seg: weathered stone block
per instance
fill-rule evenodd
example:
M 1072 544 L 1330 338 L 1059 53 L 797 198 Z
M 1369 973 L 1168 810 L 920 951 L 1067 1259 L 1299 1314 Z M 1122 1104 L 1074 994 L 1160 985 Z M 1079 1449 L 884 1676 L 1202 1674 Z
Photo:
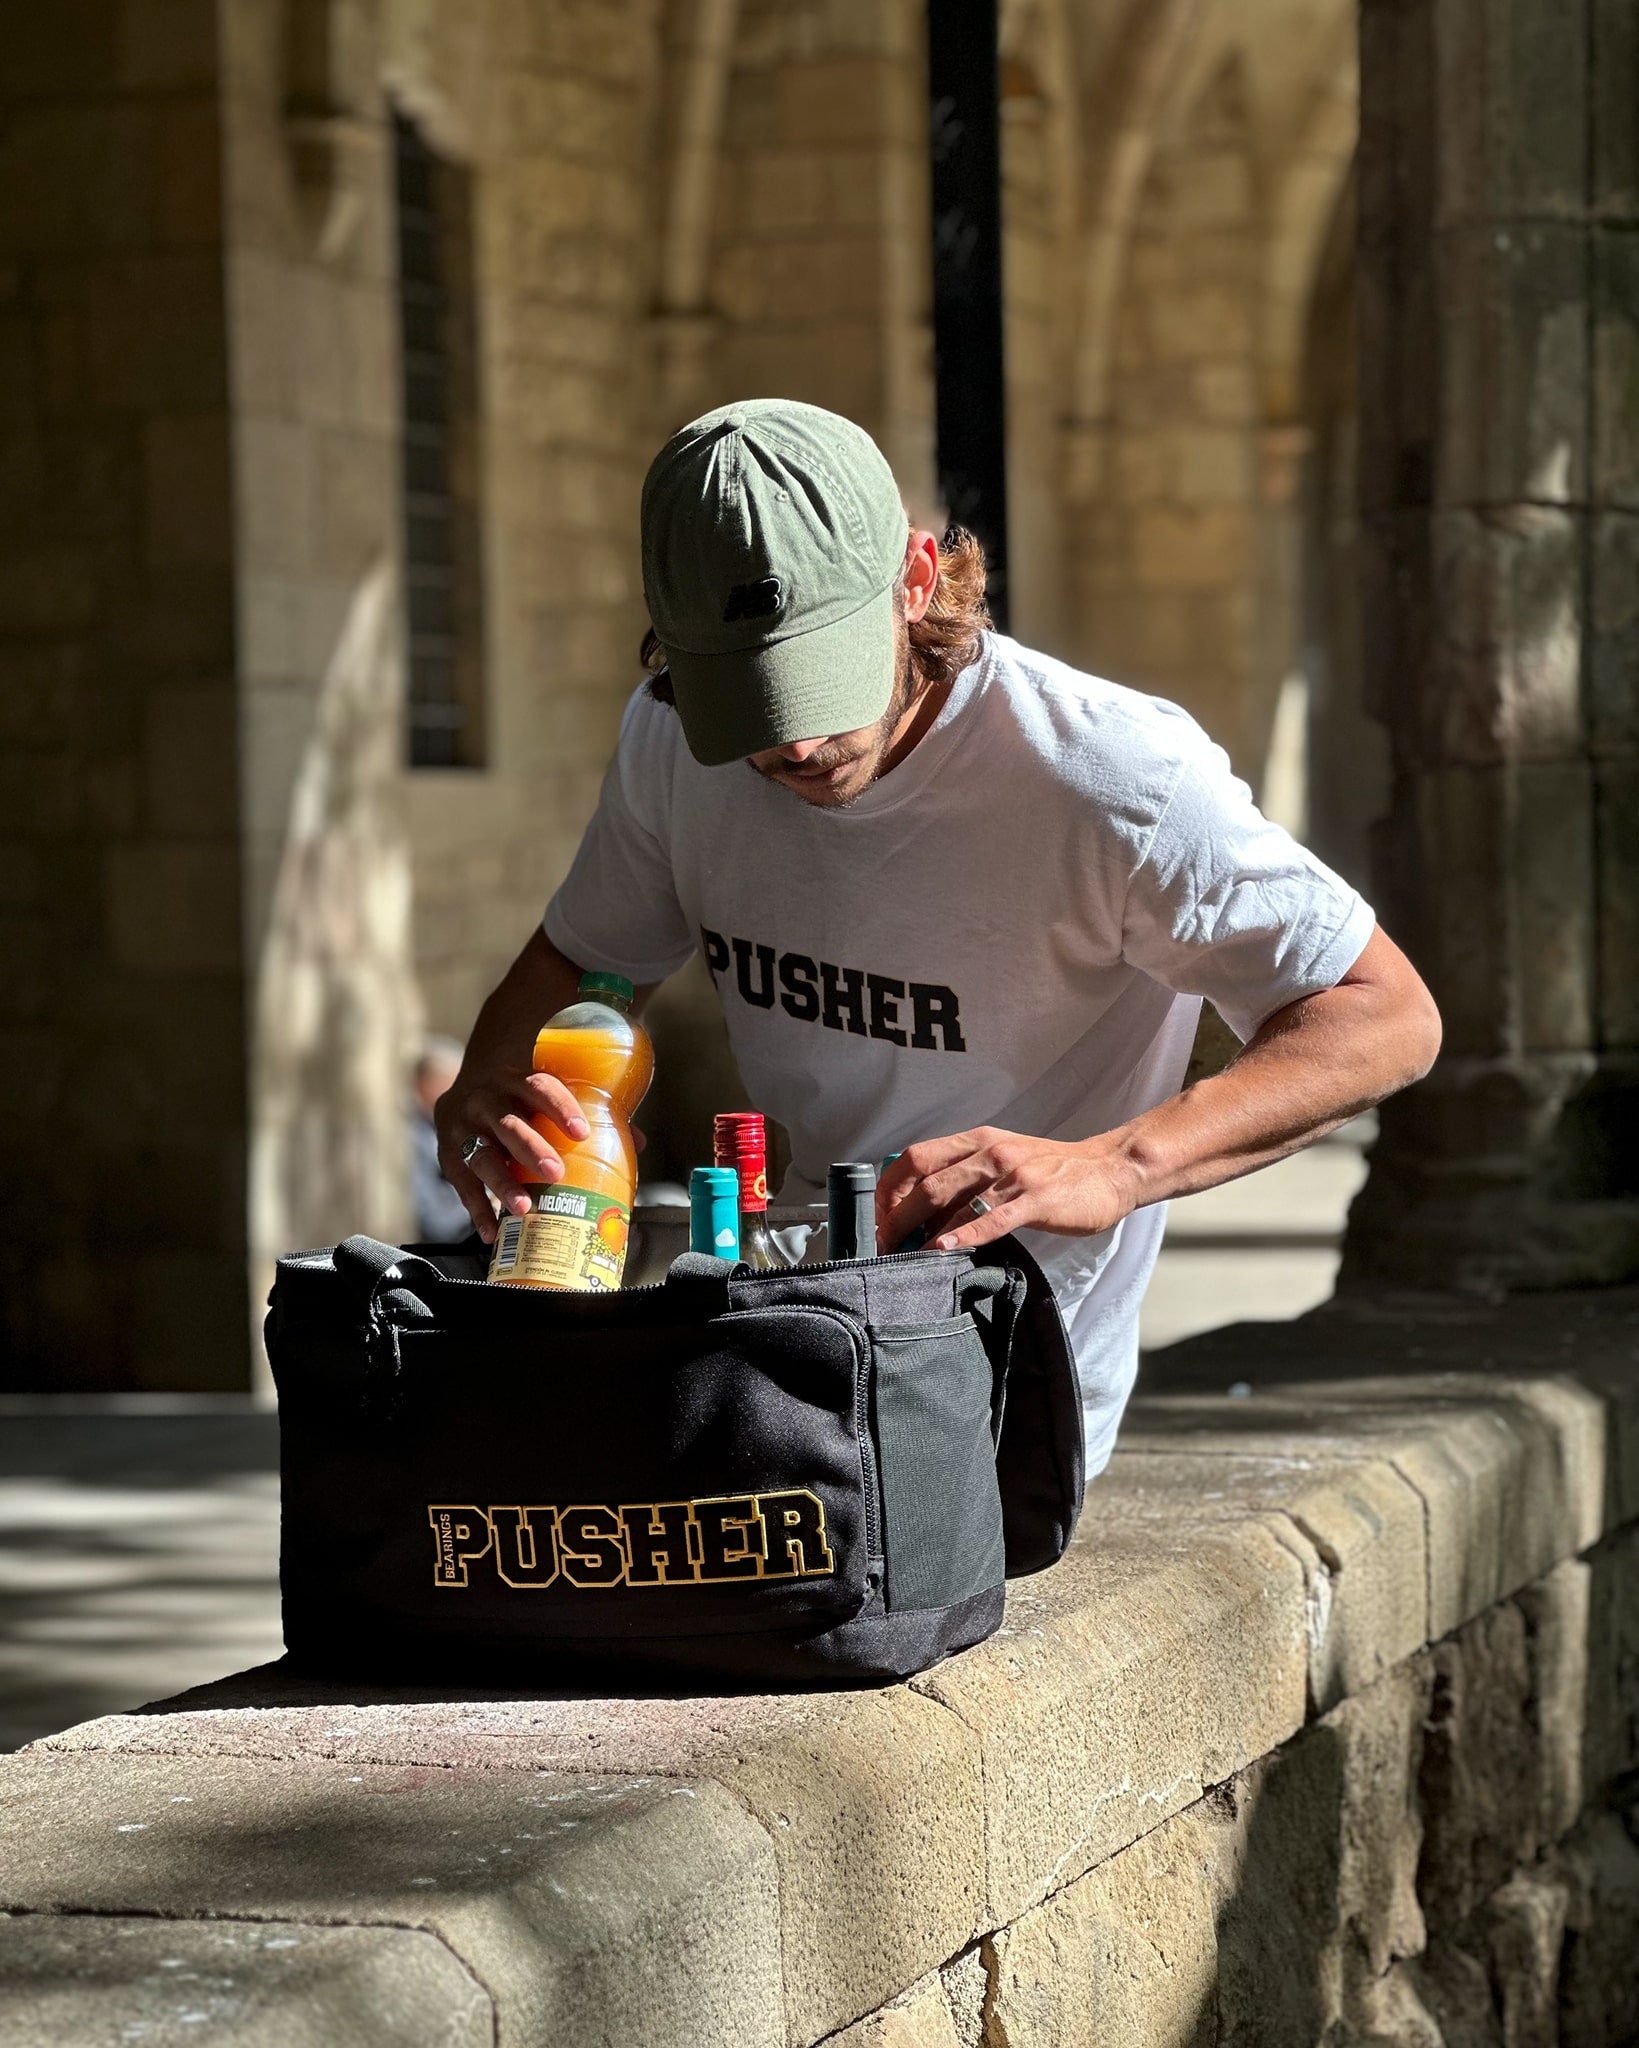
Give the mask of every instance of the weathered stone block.
M 80 764 L 71 753 L 16 754 L 0 761 L 0 815 L 6 818 L 9 832 L 31 839 L 48 840 L 64 838 L 76 830 L 83 815 L 83 778 Z
M 1479 1954 L 1453 1940 L 1438 1940 L 1424 1955 L 1410 1960 L 1403 1968 L 1419 2002 L 1431 2019 L 1433 2030 L 1425 2048 L 1505 2048 L 1494 2006 L 1491 1971 Z
M 913 1689 L 941 1702 L 977 1737 L 984 1763 L 990 1925 L 1001 1925 L 1280 1742 L 1302 1724 L 1307 1686 L 1305 1595 L 1300 1561 L 1266 1527 L 1250 1523 L 1162 1539 L 1154 1534 L 1089 1528 L 1054 1570 L 1010 1587 L 1008 1619 L 996 1637 L 913 1681 Z
M 310 515 L 314 553 L 331 576 L 362 581 L 378 563 L 392 556 L 397 548 L 402 507 L 399 495 L 399 455 L 392 441 L 382 434 L 324 429 L 314 434 L 310 451 L 313 497 Z
M 1585 1790 L 1591 1802 L 1608 1798 L 1614 1783 L 1639 1767 L 1639 1531 L 1629 1526 L 1598 1547 L 1588 1557 L 1589 1574 L 1587 1714 L 1584 1742 Z
M 178 92 L 189 87 L 209 89 L 217 80 L 217 12 L 208 0 L 116 0 L 116 5 L 98 10 L 114 16 L 117 23 L 113 43 L 115 75 L 121 87 L 132 92 Z
M 124 1383 L 138 1391 L 247 1391 L 250 1384 L 248 1344 L 252 1308 L 242 1233 L 231 1258 L 218 1248 L 205 1252 L 172 1248 L 137 1252 L 116 1279 L 97 1272 L 103 1314 L 121 1327 Z M 242 1232 L 242 1193 L 240 1205 L 224 1223 Z
M 1462 228 L 1437 237 L 1436 286 L 1440 365 L 1438 427 L 1435 445 L 1435 503 L 1442 508 L 1487 508 L 1581 502 L 1587 491 L 1588 317 L 1587 240 L 1581 227 L 1513 223 Z
M 891 1691 L 742 1697 L 709 1702 L 641 1699 L 262 1711 L 253 1716 L 213 1713 L 93 1722 L 70 1737 L 75 1748 L 336 1760 L 354 1769 L 362 1759 L 417 1766 L 451 1761 L 519 1771 L 606 1771 L 696 1786 L 715 1779 L 765 1830 L 778 1870 L 785 1996 L 792 2039 L 810 2041 L 871 2011 L 969 1944 L 984 1921 L 985 1824 L 979 1746 L 953 1715 L 903 1687 Z
M 1564 6 L 1561 0 L 1443 0 L 1431 10 L 1438 118 L 1434 125 L 1439 223 L 1505 221 L 1514 216 L 1579 215 L 1585 202 L 1589 67 L 1586 8 Z
M 1351 2003 L 1352 2031 L 1343 2038 L 1364 2048 L 1480 2048 L 1480 2044 L 1461 2032 L 1443 2031 L 1421 1994 L 1414 1961 L 1394 1964 L 1386 1974 L 1358 1985 Z
M 1587 1726 L 1590 1652 L 1591 1570 L 1585 1560 L 1569 1560 L 1519 1594 L 1515 1602 L 1525 1620 L 1530 1678 L 1529 1714 L 1538 1747 L 1538 1778 L 1541 1802 L 1537 1829 L 1543 1843 L 1554 1844 L 1572 1828 L 1585 1803 L 1586 1781 L 1584 1754 Z
M 1339 1887 L 1345 1769 L 1343 1744 L 1324 1723 L 1287 1747 L 1258 1762 L 1230 1790 L 1239 1823 L 1218 1874 L 1218 2048 L 1307 2048 L 1326 2038 L 1341 2018 L 1345 1993 Z
M 191 247 L 221 243 L 223 234 L 220 108 L 213 96 L 203 95 L 194 101 L 179 100 L 160 111 L 157 137 L 156 226 L 160 242 L 171 247 Z
M 91 396 L 98 405 L 142 411 L 196 413 L 225 409 L 228 400 L 225 290 L 220 252 L 212 250 L 156 252 L 98 266 L 89 277 L 86 294 L 86 357 Z
M 225 566 L 231 559 L 233 528 L 229 462 L 229 422 L 225 413 L 189 417 L 161 416 L 147 421 L 143 436 L 145 481 L 144 544 L 147 559 L 157 564 Z
M 111 565 L 100 582 L 106 608 L 100 622 L 106 634 L 106 650 L 131 672 L 139 670 L 197 678 L 198 673 L 231 673 L 234 643 L 233 581 L 223 568 L 201 565 L 162 566 L 134 560 L 128 567 Z
M 313 560 L 312 514 L 314 499 L 312 468 L 315 433 L 302 423 L 241 413 L 236 416 L 234 434 L 235 495 L 237 520 L 236 561 L 256 574 L 301 574 Z
M 1559 2003 L 1559 2041 L 1575 2048 L 1625 2048 L 1639 2033 L 1639 1847 L 1613 1814 L 1592 1814 L 1566 1845 L 1564 1861 L 1572 1886 Z
M 1190 589 L 1234 582 L 1245 573 L 1251 541 L 1246 518 L 1235 509 L 1146 506 L 1133 514 L 1134 579 L 1149 589 Z
M 1591 497 L 1595 504 L 1639 511 L 1639 249 L 1630 230 L 1595 229 L 1590 236 L 1593 322 L 1591 440 L 1592 460 Z
M 1639 766 L 1630 761 L 1606 760 L 1595 765 L 1600 1025 L 1603 1042 L 1612 1046 L 1639 1046 L 1639 977 L 1632 970 L 1639 957 Z
M 1225 1449 L 1268 1456 L 1289 1449 L 1289 1430 L 1300 1426 L 1315 1454 L 1386 1460 L 1423 1500 L 1427 1517 L 1430 1636 L 1448 1633 L 1593 1542 L 1604 1516 L 1603 1411 L 1597 1397 L 1575 1393 L 1542 1404 L 1520 1385 L 1486 1376 L 1451 1374 L 1413 1384 L 1402 1378 L 1341 1380 L 1297 1393 L 1273 1385 L 1246 1408 L 1193 1397 L 1137 1397 L 1130 1406 L 1122 1440 L 1131 1448 L 1173 1446 L 1181 1432 L 1223 1429 Z
M 784 2040 L 779 1993 L 776 1881 L 766 1835 L 718 1788 L 537 1772 L 355 1768 L 125 1756 L 114 1773 L 103 1756 L 33 1754 L 0 1765 L 0 1908 L 419 1928 L 432 1932 L 494 1998 L 502 2039 L 585 2043 L 621 2039 L 679 2048 L 713 2038 L 774 2048 Z
M 772 123 L 774 131 L 791 144 L 812 143 L 825 147 L 853 146 L 872 151 L 880 148 L 892 99 L 893 78 L 889 63 L 873 55 L 854 55 L 812 62 L 783 64 L 772 80 Z
M 1459 1926 L 1541 1846 L 1542 1787 L 1537 1747 L 1530 1719 L 1531 1681 L 1524 1620 L 1516 1606 L 1505 1602 L 1432 1649 L 1433 1690 L 1424 1737 L 1418 1793 L 1425 1827 L 1418 1895 L 1432 1930 Z
M 0 2035 L 33 2048 L 86 2048 L 95 2041 L 140 2041 L 148 2048 L 174 2048 L 203 2039 L 234 2048 L 415 2048 L 436 2038 L 441 2048 L 489 2048 L 495 2037 L 491 2002 L 479 1982 L 433 1934 L 389 1928 L 335 1928 L 288 1922 L 184 1922 L 99 1916 L 34 1915 L 0 1921 Z
M 1009 2048 L 1207 2048 L 1217 2040 L 1217 1939 L 1214 1908 L 1220 1893 L 1218 1869 L 1233 1822 L 1216 1802 L 1209 1811 L 1199 1806 L 1166 1822 L 993 1937 L 987 2035 Z
M 1491 1896 L 1480 1918 L 1490 1962 L 1494 2004 L 1500 2020 L 1503 2040 L 1511 2048 L 1559 2048 L 1559 1979 L 1569 1894 L 1566 1878 L 1554 1871 L 1534 1871 L 1516 1876 Z
M 224 683 L 161 687 L 145 693 L 143 704 L 143 817 L 155 833 L 171 840 L 196 836 L 220 840 L 233 834 L 238 821 L 238 722 L 232 687 Z
M 237 849 L 230 843 L 200 841 L 116 846 L 108 853 L 106 881 L 110 941 L 115 962 L 121 967 L 156 973 L 184 974 L 238 969 L 240 962 Z
M 1221 1442 L 1172 1454 L 1118 1448 L 1109 1470 L 1089 1492 L 1085 1514 L 1099 1523 L 1123 1527 L 1136 1519 L 1159 1527 L 1247 1518 L 1252 1513 L 1279 1516 L 1291 1525 L 1306 1563 L 1311 1711 L 1323 1713 L 1417 1650 L 1427 1639 L 1427 1563 L 1423 1501 L 1390 1464 L 1379 1460 L 1335 1461 L 1317 1457 L 1308 1434 L 1295 1431 L 1286 1456 L 1249 1457 L 1227 1453 Z
M 1346 1701 L 1299 1741 L 1322 1741 L 1335 1747 L 1339 1785 L 1338 1854 L 1336 1889 L 1338 1927 L 1347 1933 L 1344 1958 L 1347 1990 L 1357 1996 L 1361 1985 L 1382 1979 L 1395 1962 L 1421 1952 L 1426 1928 L 1417 1889 L 1424 1836 L 1416 1793 L 1426 1723 L 1434 1688 L 1434 1668 L 1428 1656 L 1419 1656 L 1397 1666 L 1374 1685 Z
M 1633 107 L 1639 103 L 1639 17 L 1627 0 L 1591 0 L 1589 15 L 1596 58 L 1590 77 L 1591 140 L 1591 202 L 1596 209 L 1614 216 L 1639 212 L 1639 131 L 1632 118 Z
M 1622 512 L 1597 514 L 1592 521 L 1589 608 L 1588 711 L 1596 753 L 1616 754 L 1639 749 L 1639 589 L 1639 516 Z
M 1570 1053 L 1590 1048 L 1597 1042 L 1593 1012 L 1598 934 L 1595 922 L 1593 784 L 1591 767 L 1584 761 L 1553 763 L 1524 761 L 1513 770 L 1514 838 L 1509 879 L 1513 882 L 1521 1042 L 1526 1052 Z
M 1517 997 L 1506 891 L 1495 882 L 1507 869 L 1509 819 L 1505 771 L 1497 767 L 1462 766 L 1421 770 L 1405 783 L 1395 822 L 1400 836 L 1396 855 L 1408 876 L 1442 875 L 1438 892 L 1419 885 L 1420 966 L 1441 1008 L 1446 1058 L 1502 1054 L 1512 1050 Z
M 889 2007 L 863 2019 L 828 2038 L 827 2048 L 962 2048 L 949 2008 L 941 1993 L 938 1976 L 919 1985 Z
M 1584 571 L 1580 527 L 1570 512 L 1525 506 L 1485 512 L 1449 509 L 1434 516 L 1431 573 L 1443 597 L 1434 625 L 1419 720 L 1429 758 L 1455 764 L 1564 759 L 1580 746 L 1581 585 Z

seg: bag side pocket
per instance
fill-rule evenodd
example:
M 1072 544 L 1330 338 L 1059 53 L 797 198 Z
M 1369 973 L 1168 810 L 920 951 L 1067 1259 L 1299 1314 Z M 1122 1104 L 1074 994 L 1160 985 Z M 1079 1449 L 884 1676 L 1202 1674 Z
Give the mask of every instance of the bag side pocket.
M 931 1324 L 882 1327 L 875 1331 L 872 1416 L 881 1470 L 887 1609 L 902 1612 L 947 1606 L 1002 1583 L 1005 1566 L 1001 1506 L 991 1429 L 993 1377 L 990 1360 L 971 1316 L 966 1314 Z

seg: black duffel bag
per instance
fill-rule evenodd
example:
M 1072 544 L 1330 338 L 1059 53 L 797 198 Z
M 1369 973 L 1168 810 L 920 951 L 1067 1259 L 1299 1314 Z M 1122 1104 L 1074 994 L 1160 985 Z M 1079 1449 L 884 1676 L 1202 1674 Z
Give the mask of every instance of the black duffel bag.
M 762 1685 L 909 1675 L 992 1633 L 1003 1616 L 1003 1579 L 1049 1566 L 1068 1542 L 1082 1501 L 1081 1417 L 1074 1359 L 1051 1291 L 1033 1259 L 1011 1238 L 973 1254 L 927 1252 L 761 1273 L 691 1254 L 676 1260 L 663 1284 L 600 1295 L 488 1286 L 479 1257 L 446 1248 L 400 1249 L 360 1237 L 280 1261 L 266 1328 L 281 1416 L 283 1614 L 287 1649 L 301 1667 L 335 1675 L 498 1684 L 648 1682 L 667 1676 Z

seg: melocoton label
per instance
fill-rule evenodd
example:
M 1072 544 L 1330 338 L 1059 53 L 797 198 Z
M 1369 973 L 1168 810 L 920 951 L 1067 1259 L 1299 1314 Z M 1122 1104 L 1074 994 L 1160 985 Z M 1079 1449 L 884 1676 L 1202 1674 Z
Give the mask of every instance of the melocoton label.
M 538 1590 L 557 1584 L 591 1590 L 699 1585 L 830 1576 L 836 1571 L 820 1498 L 808 1489 L 649 1503 L 553 1505 L 429 1504 L 427 1512 L 434 1539 L 434 1584 L 445 1589 L 468 1589 L 475 1565 L 515 1590 Z

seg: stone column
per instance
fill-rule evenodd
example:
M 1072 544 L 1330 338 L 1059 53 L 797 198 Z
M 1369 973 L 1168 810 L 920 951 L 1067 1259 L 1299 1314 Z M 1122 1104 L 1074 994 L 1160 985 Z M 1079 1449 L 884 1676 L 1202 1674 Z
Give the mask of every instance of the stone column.
M 89 0 L 84 7 L 13 11 L 0 76 L 0 915 L 0 1144 L 10 1187 L 0 1248 L 0 1386 L 11 1390 L 226 1389 L 247 1384 L 249 1308 L 245 1266 L 246 1091 L 230 425 L 216 10 L 212 0 Z
M 1351 1215 L 1343 1280 L 1498 1289 L 1609 1282 L 1639 1272 L 1639 235 L 1639 22 L 1630 0 L 1363 0 L 1360 177 L 1362 468 L 1366 697 L 1392 736 L 1394 794 L 1376 846 L 1378 907 L 1427 977 L 1445 1016 L 1445 1049 L 1431 1078 L 1386 1107 L 1369 1180 Z

